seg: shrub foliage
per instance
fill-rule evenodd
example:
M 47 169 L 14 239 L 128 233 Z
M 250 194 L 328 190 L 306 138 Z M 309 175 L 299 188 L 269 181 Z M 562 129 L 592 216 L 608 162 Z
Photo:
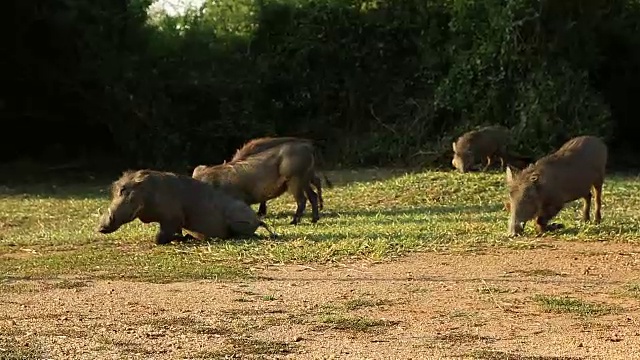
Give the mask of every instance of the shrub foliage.
M 28 144 L 2 144 L 2 161 L 25 156 L 56 159 L 106 151 L 140 165 L 163 167 L 222 162 L 244 141 L 257 136 L 293 135 L 315 139 L 333 165 L 446 164 L 451 141 L 463 131 L 482 125 L 498 123 L 512 128 L 515 150 L 535 156 L 551 151 L 572 136 L 588 133 L 605 137 L 621 153 L 634 146 L 636 131 L 640 129 L 634 95 L 640 84 L 640 37 L 640 3 L 636 0 L 334 0 L 207 0 L 202 6 L 177 16 L 148 12 L 152 0 L 9 0 L 2 20 L 13 30 L 4 33 L 7 54 L 2 60 L 4 90 L 0 108 L 6 127 L 15 129 Z

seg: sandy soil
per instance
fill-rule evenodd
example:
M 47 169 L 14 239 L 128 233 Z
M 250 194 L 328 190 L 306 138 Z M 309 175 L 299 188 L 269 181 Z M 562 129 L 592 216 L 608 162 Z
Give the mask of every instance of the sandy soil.
M 204 281 L 184 283 L 157 284 L 115 281 L 23 281 L 2 285 L 0 315 L 0 357 L 12 351 L 35 349 L 47 359 L 204 359 L 209 358 L 374 359 L 640 359 L 640 331 L 639 290 L 635 294 L 627 290 L 629 284 L 640 284 L 640 256 L 632 244 L 587 243 L 541 240 L 546 246 L 531 250 L 490 250 L 484 253 L 423 253 L 383 263 L 361 262 L 315 266 L 264 266 L 255 270 L 259 279 L 240 283 Z M 535 299 L 535 295 L 568 296 L 604 306 L 613 313 L 603 315 L 582 315 L 570 312 L 547 312 Z

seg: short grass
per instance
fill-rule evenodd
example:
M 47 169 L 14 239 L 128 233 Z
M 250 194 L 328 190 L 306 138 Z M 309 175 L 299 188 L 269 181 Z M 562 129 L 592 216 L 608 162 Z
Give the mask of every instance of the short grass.
M 43 358 L 43 353 L 37 344 L 27 344 L 9 337 L 2 336 L 0 339 L 0 359 L 7 360 L 28 360 L 32 359 L 34 360 Z
M 634 284 L 630 284 L 625 287 L 626 293 L 628 295 L 633 297 L 640 298 L 640 283 L 632 283 Z
M 109 204 L 108 183 L 78 184 L 44 184 L 16 187 L 0 186 L 0 272 L 6 278 L 47 278 L 68 275 L 90 278 L 127 279 L 156 282 L 195 279 L 230 279 L 247 277 L 252 263 L 295 263 L 340 261 L 357 258 L 382 259 L 402 255 L 412 251 L 423 251 L 456 247 L 473 248 L 492 246 L 505 246 L 526 249 L 536 242 L 531 226 L 527 226 L 527 236 L 514 240 L 506 236 L 507 214 L 503 208 L 506 192 L 503 172 L 462 174 L 446 171 L 405 172 L 398 170 L 355 170 L 328 173 L 335 185 L 334 189 L 324 188 L 325 210 L 319 223 L 311 224 L 307 216 L 299 226 L 287 225 L 296 206 L 289 194 L 268 203 L 269 209 L 265 220 L 282 236 L 275 240 L 215 241 L 204 244 L 182 244 L 156 247 L 153 240 L 158 224 L 129 223 L 113 234 L 103 235 L 94 231 L 99 215 Z M 569 241 L 627 241 L 636 242 L 640 240 L 640 216 L 637 210 L 640 204 L 640 184 L 636 177 L 610 176 L 606 182 L 604 192 L 603 223 L 598 226 L 579 222 L 581 202 L 570 203 L 557 218 L 568 227 L 550 236 Z
M 583 317 L 604 315 L 613 313 L 620 309 L 611 305 L 590 302 L 575 298 L 563 296 L 556 296 L 536 295 L 533 300 L 542 307 L 544 311 L 558 313 L 568 313 L 578 315 Z
M 491 350 L 477 350 L 479 351 L 474 351 L 471 355 L 473 359 L 486 360 L 582 360 L 582 357 L 560 356 L 547 356 L 529 355 L 525 355 L 514 353 L 510 353 L 501 351 Z
M 350 316 L 335 314 L 326 314 L 319 317 L 319 322 L 333 329 L 364 332 L 373 330 L 380 327 L 386 327 L 396 324 L 393 322 L 382 319 L 376 319 L 363 316 Z
M 197 354 L 195 358 L 200 359 L 227 359 L 244 358 L 248 357 L 262 359 L 278 355 L 295 354 L 298 348 L 298 344 L 292 343 L 272 341 L 247 338 L 230 338 L 225 350 L 219 351 L 204 351 Z

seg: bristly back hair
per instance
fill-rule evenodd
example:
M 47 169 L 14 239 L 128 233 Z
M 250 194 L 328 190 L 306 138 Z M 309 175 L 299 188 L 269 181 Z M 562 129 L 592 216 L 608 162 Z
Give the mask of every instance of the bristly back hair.
M 246 143 L 239 149 L 236 152 L 230 162 L 234 162 L 245 159 L 248 157 L 267 150 L 280 145 L 290 142 L 311 142 L 311 140 L 302 138 L 292 137 L 281 137 L 277 138 L 271 137 L 262 137 L 260 138 L 253 139 Z
M 114 196 L 123 185 L 128 183 L 135 182 L 139 182 L 143 180 L 151 174 L 151 170 L 147 169 L 137 170 L 133 170 L 129 169 L 124 171 L 121 176 L 121 177 L 114 181 L 111 186 L 111 191 Z

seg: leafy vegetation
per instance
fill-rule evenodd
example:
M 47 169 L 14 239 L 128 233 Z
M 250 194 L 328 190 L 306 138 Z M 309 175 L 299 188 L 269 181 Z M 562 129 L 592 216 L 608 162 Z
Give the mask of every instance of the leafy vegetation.
M 635 145 L 638 111 L 632 96 L 640 85 L 640 39 L 635 35 L 640 22 L 640 2 L 629 0 L 506 1 L 415 0 L 206 0 L 201 7 L 176 16 L 147 12 L 152 0 L 92 0 L 60 1 L 10 0 L 4 21 L 13 31 L 4 43 L 8 53 L 2 62 L 4 91 L 0 113 L 16 127 L 15 133 L 39 133 L 29 147 L 17 147 L 8 142 L 0 143 L 0 161 L 28 157 L 55 162 L 76 157 L 95 159 L 100 151 L 139 166 L 176 167 L 222 162 L 247 138 L 269 135 L 295 135 L 316 139 L 324 148 L 327 160 L 337 165 L 424 164 L 446 164 L 451 140 L 462 131 L 482 124 L 500 123 L 513 128 L 515 149 L 533 156 L 544 154 L 576 134 L 590 133 L 613 139 L 618 162 L 638 157 L 625 153 L 625 145 Z

